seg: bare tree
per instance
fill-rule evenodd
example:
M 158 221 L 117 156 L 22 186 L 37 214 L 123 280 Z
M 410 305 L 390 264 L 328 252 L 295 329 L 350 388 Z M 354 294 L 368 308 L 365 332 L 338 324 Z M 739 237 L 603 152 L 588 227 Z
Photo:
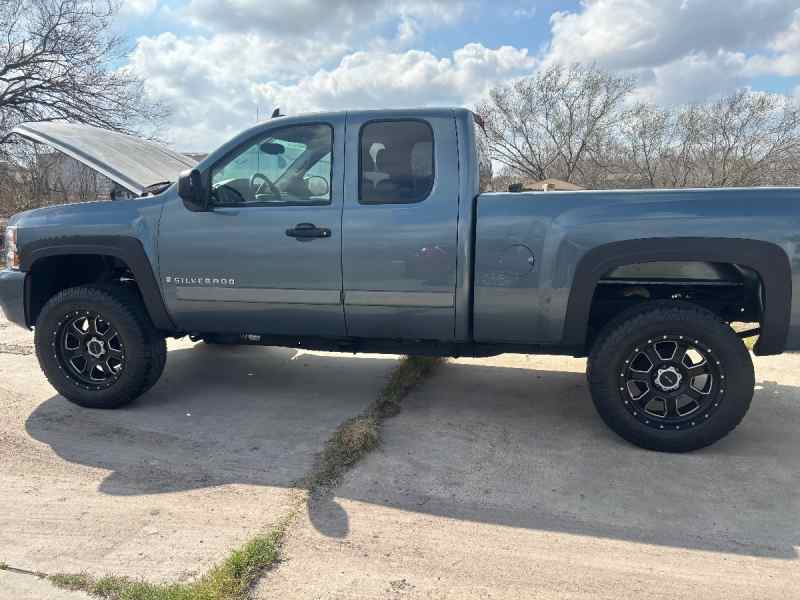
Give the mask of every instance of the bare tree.
M 148 101 L 143 89 L 143 82 L 131 72 L 117 66 L 127 51 L 124 40 L 112 31 L 112 20 L 118 8 L 117 0 L 0 0 L 0 160 L 6 161 L 5 176 L 0 176 L 0 202 L 16 193 L 5 185 L 18 180 L 22 170 L 42 167 L 37 162 L 25 164 L 24 159 L 30 155 L 19 150 L 19 143 L 8 133 L 20 122 L 63 120 L 89 124 L 116 131 L 135 132 L 143 126 L 157 124 L 166 114 L 165 107 Z M 28 175 L 30 181 L 37 180 L 36 176 Z
M 700 181 L 712 186 L 745 186 L 770 184 L 784 179 L 790 158 L 800 147 L 800 110 L 797 105 L 784 98 L 771 94 L 754 93 L 743 91 L 700 108 L 701 133 L 696 157 Z
M 636 184 L 648 187 L 715 187 L 799 184 L 798 159 L 800 152 L 800 110 L 795 102 L 781 96 L 742 91 L 712 103 L 690 105 L 669 110 L 650 105 L 638 105 L 627 114 L 619 130 L 626 168 L 634 172 Z
M 476 129 L 476 146 L 478 162 L 479 180 L 479 188 L 481 192 L 493 191 L 493 183 L 494 177 L 488 137 L 483 125 Z
M 595 66 L 574 65 L 567 67 L 556 64 L 530 77 L 518 80 L 512 84 L 492 88 L 488 100 L 478 107 L 478 112 L 485 120 L 491 159 L 521 175 L 536 179 L 555 177 L 579 183 L 592 178 L 593 163 L 601 161 L 603 148 L 624 113 L 623 104 L 635 85 L 632 79 L 613 75 Z
M 21 121 L 69 120 L 120 131 L 133 131 L 144 121 L 151 121 L 164 117 L 164 108 L 146 101 L 141 80 L 126 70 L 113 67 L 128 51 L 122 38 L 112 33 L 111 24 L 118 5 L 110 0 L 4 0 L 0 5 L 0 124 L 4 131 Z
M 620 125 L 619 131 L 627 152 L 626 157 L 638 176 L 637 184 L 652 187 L 658 187 L 664 176 L 663 171 L 667 169 L 666 161 L 672 150 L 671 136 L 673 129 L 670 122 L 672 116 L 668 111 L 655 106 L 640 103 L 627 113 Z

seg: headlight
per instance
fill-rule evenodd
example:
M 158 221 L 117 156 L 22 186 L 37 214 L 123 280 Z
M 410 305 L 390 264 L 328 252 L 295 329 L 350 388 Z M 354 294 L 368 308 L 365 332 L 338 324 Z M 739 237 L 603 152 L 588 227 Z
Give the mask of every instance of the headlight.
M 18 270 L 20 267 L 20 262 L 17 245 L 17 226 L 11 226 L 6 228 L 5 235 L 5 243 L 4 247 L 5 251 L 5 260 L 7 268 Z

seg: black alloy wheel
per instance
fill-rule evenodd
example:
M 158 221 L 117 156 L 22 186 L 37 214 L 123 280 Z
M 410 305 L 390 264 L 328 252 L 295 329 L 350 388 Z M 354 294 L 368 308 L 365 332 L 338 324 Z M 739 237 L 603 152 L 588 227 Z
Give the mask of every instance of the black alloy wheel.
M 642 423 L 652 428 L 679 430 L 694 427 L 709 418 L 723 400 L 725 375 L 721 363 L 713 353 L 713 349 L 708 347 L 699 340 L 679 335 L 672 336 L 665 335 L 643 340 L 624 361 L 624 368 L 620 373 L 620 387 L 627 410 Z
M 98 390 L 108 388 L 117 381 L 125 369 L 126 361 L 124 343 L 116 327 L 99 313 L 91 309 L 68 314 L 60 324 L 55 338 L 56 352 L 60 366 L 68 376 L 87 389 Z

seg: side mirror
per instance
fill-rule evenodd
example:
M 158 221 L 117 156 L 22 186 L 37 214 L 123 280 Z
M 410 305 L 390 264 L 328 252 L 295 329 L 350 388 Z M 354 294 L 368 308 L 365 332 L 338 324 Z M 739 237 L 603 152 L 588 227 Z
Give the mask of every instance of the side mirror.
M 178 180 L 178 194 L 190 210 L 197 211 L 207 211 L 207 198 L 201 182 L 200 172 L 196 169 L 191 169 L 181 173 Z

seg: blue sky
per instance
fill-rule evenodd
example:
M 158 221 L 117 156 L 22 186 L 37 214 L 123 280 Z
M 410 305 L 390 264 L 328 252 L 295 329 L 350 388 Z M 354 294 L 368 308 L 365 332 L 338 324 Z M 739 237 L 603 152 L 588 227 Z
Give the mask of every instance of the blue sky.
M 613 71 L 638 78 L 635 99 L 666 104 L 705 101 L 744 88 L 800 97 L 800 3 L 796 0 L 588 0 L 578 1 L 372 0 L 125 0 L 117 26 L 130 38 L 132 50 L 126 66 L 145 78 L 147 94 L 173 108 L 162 135 L 181 150 L 209 150 L 253 122 L 257 105 L 263 115 L 277 104 L 290 113 L 319 110 L 414 105 L 474 105 L 494 85 L 527 75 L 552 62 L 595 62 Z

